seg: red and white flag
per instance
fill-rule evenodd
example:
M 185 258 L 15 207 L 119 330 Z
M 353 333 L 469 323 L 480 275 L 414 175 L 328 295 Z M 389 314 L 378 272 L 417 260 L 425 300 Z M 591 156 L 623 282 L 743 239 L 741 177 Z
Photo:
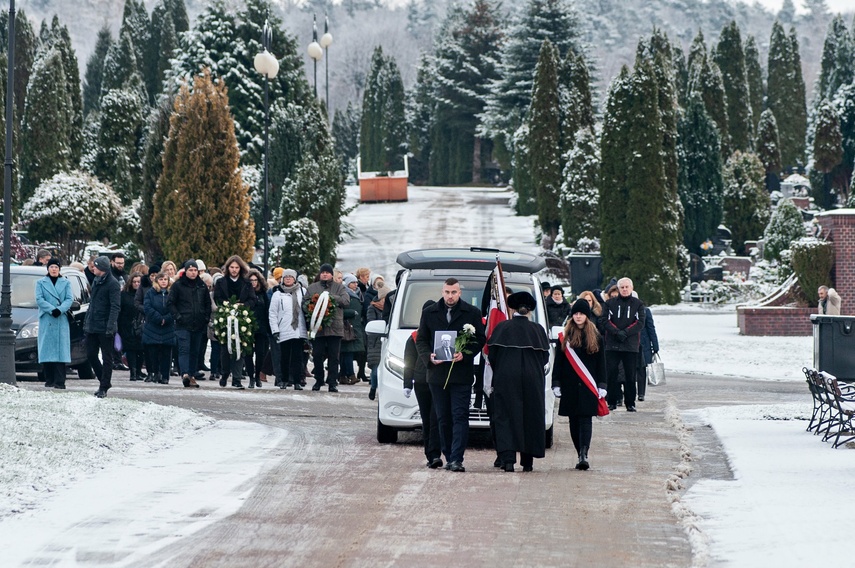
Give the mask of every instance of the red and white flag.
M 504 281 L 501 264 L 497 256 L 497 265 L 491 274 L 489 282 L 491 293 L 491 299 L 487 315 L 486 328 L 486 338 L 489 339 L 493 331 L 498 324 L 508 319 L 508 312 L 507 307 Z M 484 351 L 484 360 L 485 364 L 483 386 L 484 393 L 489 396 L 492 390 L 492 380 L 493 372 L 488 355 L 488 348 L 485 344 Z

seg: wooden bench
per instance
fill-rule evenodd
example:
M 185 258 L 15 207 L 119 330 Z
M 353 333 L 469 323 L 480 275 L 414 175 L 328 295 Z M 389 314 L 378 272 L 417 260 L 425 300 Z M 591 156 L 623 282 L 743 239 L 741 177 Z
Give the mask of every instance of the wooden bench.
M 820 372 L 813 369 L 803 368 L 813 400 L 814 406 L 812 416 L 807 429 L 817 435 L 823 433 L 823 442 L 832 440 L 832 447 L 837 448 L 855 439 L 855 386 L 838 381 L 836 377 L 824 371 Z

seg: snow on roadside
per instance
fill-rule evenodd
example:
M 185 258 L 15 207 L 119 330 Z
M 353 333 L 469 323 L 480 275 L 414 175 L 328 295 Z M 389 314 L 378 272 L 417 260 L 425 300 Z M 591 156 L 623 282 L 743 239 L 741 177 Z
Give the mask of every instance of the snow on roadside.
M 38 507 L 45 497 L 71 482 L 111 464 L 124 463 L 136 456 L 145 455 L 174 445 L 177 441 L 202 428 L 213 424 L 214 420 L 189 410 L 116 398 L 97 399 L 89 394 L 66 392 L 37 392 L 0 384 L 0 453 L 3 457 L 0 467 L 0 520 L 8 516 Z

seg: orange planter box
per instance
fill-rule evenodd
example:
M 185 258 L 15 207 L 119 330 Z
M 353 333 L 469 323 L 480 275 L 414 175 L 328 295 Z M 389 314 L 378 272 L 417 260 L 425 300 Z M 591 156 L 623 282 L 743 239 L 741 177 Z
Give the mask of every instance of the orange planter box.
M 383 176 L 381 177 L 367 177 L 359 179 L 360 193 L 360 201 L 364 203 L 367 202 L 385 202 L 408 201 L 408 177 L 395 177 Z

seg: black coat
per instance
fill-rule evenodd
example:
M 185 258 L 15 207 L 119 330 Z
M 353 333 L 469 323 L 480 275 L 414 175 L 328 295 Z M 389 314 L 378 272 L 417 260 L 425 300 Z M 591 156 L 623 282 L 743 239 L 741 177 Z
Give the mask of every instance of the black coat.
M 607 301 L 602 308 L 606 318 L 605 331 L 605 350 L 610 351 L 621 351 L 638 352 L 640 343 L 640 333 L 645 324 L 645 316 L 644 305 L 639 299 L 632 296 L 623 297 L 619 295 Z
M 472 385 L 474 381 L 474 359 L 486 343 L 485 330 L 479 309 L 463 301 L 458 301 L 452 311 L 452 320 L 447 322 L 447 309 L 444 301 L 441 297 L 437 303 L 425 309 L 422 313 L 416 341 L 418 353 L 428 371 L 428 383 L 445 385 L 447 376 L 449 384 L 461 384 Z M 468 347 L 470 354 L 463 354 L 463 359 L 453 365 L 449 362 L 434 365 L 429 358 L 433 350 L 435 332 L 452 330 L 460 334 L 466 323 L 473 325 L 476 331 Z
M 366 342 L 366 359 L 367 365 L 373 369 L 379 365 L 381 358 L 381 353 L 382 345 L 381 336 L 377 335 L 368 335 Z M 366 323 L 377 320 L 382 320 L 382 311 L 373 304 L 368 307 L 366 314 Z
M 168 298 L 167 303 L 174 319 L 177 329 L 199 332 L 206 330 L 212 312 L 211 299 L 208 289 L 204 282 L 198 277 L 192 280 L 184 276 L 178 279 L 171 287 Z
M 248 280 L 241 276 L 238 280 L 240 288 L 240 293 L 236 295 L 238 302 L 250 308 L 254 308 L 257 300 L 255 292 Z M 226 275 L 216 281 L 214 288 L 214 302 L 218 305 L 230 299 L 231 295 L 228 290 L 228 282 L 230 276 Z
M 553 300 L 551 296 L 545 299 L 545 305 L 550 326 L 563 326 L 565 321 L 570 315 L 571 306 L 565 301 L 558 303 Z
M 118 330 L 117 324 L 121 303 L 121 292 L 119 284 L 109 272 L 93 281 L 90 297 L 90 301 L 84 324 L 84 332 L 88 334 L 115 334 Z
M 658 336 L 657 336 L 652 314 L 649 308 L 644 307 L 645 317 L 645 323 L 640 335 L 640 345 L 643 361 L 643 365 L 648 365 L 652 363 L 654 353 L 658 353 L 659 349 Z
M 414 388 L 414 383 L 427 384 L 427 370 L 422 360 L 418 355 L 415 340 L 416 332 L 412 333 L 405 343 L 404 360 L 404 376 L 403 374 L 404 388 Z
M 565 352 L 559 346 L 555 348 L 554 364 L 552 378 L 552 387 L 557 386 L 561 388 L 561 396 L 559 404 L 559 416 L 596 416 L 598 407 L 598 396 L 594 395 L 584 381 L 576 372 L 570 363 Z M 584 348 L 575 348 L 576 353 L 594 378 L 598 387 L 605 390 L 607 382 L 603 344 L 602 338 L 599 338 L 599 350 L 593 354 L 588 354 Z
M 168 305 L 168 291 L 157 292 L 152 286 L 146 293 L 144 300 L 144 306 L 146 317 L 146 321 L 143 331 L 143 344 L 156 344 L 175 345 L 175 327 L 173 317 Z
M 494 329 L 488 342 L 489 360 L 493 372 L 492 419 L 495 432 L 497 452 L 511 451 L 527 453 L 542 458 L 545 454 L 545 366 L 549 359 L 549 343 L 545 332 L 541 326 L 522 316 L 515 316 L 510 320 L 499 323 Z
M 135 290 L 121 292 L 121 297 L 120 312 L 118 320 L 118 332 L 121 338 L 123 350 L 128 351 L 138 351 L 142 349 L 142 334 L 136 335 L 134 321 L 142 318 L 141 314 L 137 311 L 134 300 L 136 293 Z M 141 333 L 141 326 L 138 328 Z
M 253 309 L 258 326 L 256 334 L 271 336 L 271 331 L 269 319 L 269 312 L 270 300 L 265 290 L 256 294 L 256 302 Z

